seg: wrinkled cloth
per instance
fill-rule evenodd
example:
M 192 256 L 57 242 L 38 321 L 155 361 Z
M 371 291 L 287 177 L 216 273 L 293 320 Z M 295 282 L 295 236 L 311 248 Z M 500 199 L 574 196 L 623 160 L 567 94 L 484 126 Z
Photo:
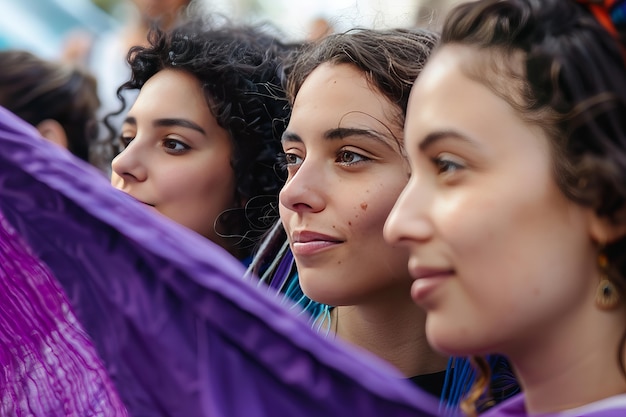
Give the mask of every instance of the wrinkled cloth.
M 311 329 L 307 322 L 283 306 L 278 299 L 243 278 L 244 267 L 220 247 L 165 218 L 111 186 L 99 172 L 62 149 L 39 138 L 36 131 L 0 107 L 0 211 L 31 253 L 61 285 L 73 312 L 91 340 L 78 341 L 82 346 L 93 344 L 130 416 L 222 416 L 226 417 L 285 416 L 398 416 L 427 417 L 437 415 L 437 400 L 413 386 L 381 359 L 342 342 L 326 340 Z M 39 314 L 44 305 L 37 305 L 22 314 Z M 0 298 L 0 312 L 5 308 L 5 298 Z M 3 386 L 0 398 L 11 388 Z M 60 373 L 66 364 L 58 363 Z M 57 349 L 68 349 L 62 343 Z
M 0 364 L 2 371 L 0 382 L 0 416 L 44 416 L 48 417 L 81 416 L 116 417 L 128 415 L 93 345 L 75 317 L 64 293 L 45 266 L 32 253 L 0 213 Z

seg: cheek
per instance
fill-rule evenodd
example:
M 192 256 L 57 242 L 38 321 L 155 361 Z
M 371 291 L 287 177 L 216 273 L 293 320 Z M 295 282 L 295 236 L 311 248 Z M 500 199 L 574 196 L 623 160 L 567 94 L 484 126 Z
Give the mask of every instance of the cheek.
M 230 167 L 230 165 L 224 166 L 210 172 L 206 172 L 206 168 L 203 174 L 198 175 L 204 175 L 203 179 L 199 184 L 199 191 L 198 193 L 201 199 L 211 201 L 216 205 L 221 206 L 230 207 L 234 206 L 235 190 L 236 185 L 235 182 L 234 173 Z
M 180 210 L 191 213 L 196 212 L 221 210 L 232 205 L 234 194 L 234 175 L 230 167 L 215 164 L 210 171 L 206 168 L 208 164 L 198 164 L 194 165 L 180 166 L 175 169 L 161 172 L 159 184 L 162 197 L 177 205 Z
M 386 183 L 375 183 L 370 187 L 365 188 L 358 196 L 352 195 L 349 200 L 350 206 L 348 225 L 352 227 L 359 227 L 367 229 L 369 233 L 376 233 L 382 237 L 382 233 L 384 224 L 407 181 L 391 181 Z

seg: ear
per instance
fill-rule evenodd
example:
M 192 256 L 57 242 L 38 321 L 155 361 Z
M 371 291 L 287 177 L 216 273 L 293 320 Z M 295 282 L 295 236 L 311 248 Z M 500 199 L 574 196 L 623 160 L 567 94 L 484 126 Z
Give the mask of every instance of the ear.
M 36 127 L 42 136 L 48 140 L 54 143 L 67 149 L 68 145 L 66 132 L 59 122 L 53 119 L 46 119 L 36 125 Z
M 593 241 L 603 245 L 608 244 L 620 239 L 626 235 L 626 223 L 624 222 L 617 223 L 613 222 L 607 217 L 599 217 L 593 209 L 589 209 L 589 227 L 590 235 Z

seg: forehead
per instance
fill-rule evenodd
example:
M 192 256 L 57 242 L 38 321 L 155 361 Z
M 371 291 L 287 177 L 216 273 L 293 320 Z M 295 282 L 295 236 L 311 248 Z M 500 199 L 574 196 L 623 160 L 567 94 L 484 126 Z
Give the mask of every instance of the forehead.
M 370 128 L 374 128 L 388 134 L 390 130 L 395 134 L 402 131 L 400 108 L 389 101 L 367 78 L 366 74 L 351 64 L 338 64 L 324 63 L 315 69 L 306 79 L 299 90 L 295 100 L 289 125 L 290 130 L 301 125 L 313 124 L 322 129 L 342 127 L 348 123 L 351 127 L 360 127 L 357 125 L 366 125 Z
M 207 112 L 210 112 L 200 82 L 192 75 L 184 71 L 169 69 L 164 69 L 152 76 L 144 85 L 139 92 L 138 96 L 129 113 L 135 113 L 140 110 L 151 115 L 155 115 L 163 113 L 167 113 L 171 116 L 191 116 L 206 117 Z
M 429 60 L 428 64 L 416 82 L 416 87 L 412 90 L 422 90 L 430 84 L 431 85 L 444 78 L 449 79 L 442 84 L 453 82 L 459 77 L 463 77 L 468 81 L 472 81 L 482 85 L 498 97 L 520 109 L 525 108 L 529 100 L 527 84 L 527 77 L 525 65 L 526 53 L 522 51 L 500 47 L 482 48 L 470 45 L 456 44 L 443 45 Z
M 512 129 L 528 130 L 536 128 L 525 117 L 514 103 L 514 93 L 501 90 L 498 84 L 502 84 L 507 75 L 493 75 L 500 80 L 492 82 L 489 73 L 475 74 L 478 68 L 491 65 L 483 62 L 476 64 L 477 60 L 489 59 L 489 55 L 476 56 L 477 51 L 473 48 L 459 45 L 446 45 L 433 56 L 416 82 L 410 96 L 406 125 L 406 139 L 412 149 L 415 144 L 433 132 L 438 133 L 452 131 L 471 137 L 479 138 L 486 137 L 508 137 Z M 515 86 L 508 85 L 505 89 L 516 90 Z

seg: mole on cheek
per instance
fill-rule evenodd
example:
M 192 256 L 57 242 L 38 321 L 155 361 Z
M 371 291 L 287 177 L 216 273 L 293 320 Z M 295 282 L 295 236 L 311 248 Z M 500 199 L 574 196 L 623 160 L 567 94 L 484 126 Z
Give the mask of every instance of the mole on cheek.
M 362 202 L 360 205 L 361 209 L 364 211 L 366 211 L 368 206 L 369 205 L 365 202 Z

